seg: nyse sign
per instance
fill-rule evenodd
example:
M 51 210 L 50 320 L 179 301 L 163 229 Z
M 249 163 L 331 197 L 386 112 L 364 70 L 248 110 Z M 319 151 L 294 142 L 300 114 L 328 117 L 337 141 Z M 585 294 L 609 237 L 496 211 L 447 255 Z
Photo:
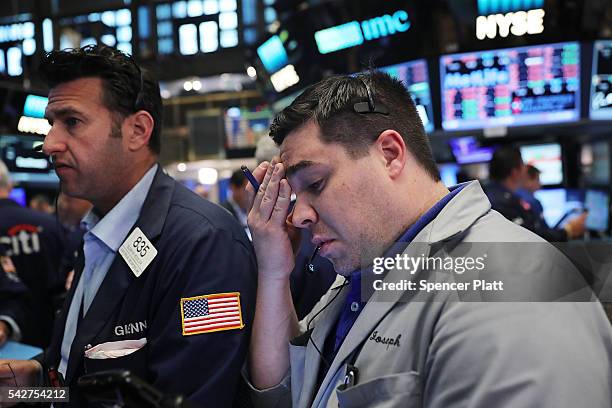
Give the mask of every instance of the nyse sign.
M 531 9 L 533 10 L 511 12 L 504 14 L 496 14 L 485 16 L 479 16 L 476 21 L 476 36 L 480 41 L 486 38 L 493 39 L 499 35 L 501 37 L 506 37 L 510 34 L 517 36 L 522 36 L 526 34 L 541 34 L 544 30 L 544 26 L 543 21 L 545 13 L 544 9 Z

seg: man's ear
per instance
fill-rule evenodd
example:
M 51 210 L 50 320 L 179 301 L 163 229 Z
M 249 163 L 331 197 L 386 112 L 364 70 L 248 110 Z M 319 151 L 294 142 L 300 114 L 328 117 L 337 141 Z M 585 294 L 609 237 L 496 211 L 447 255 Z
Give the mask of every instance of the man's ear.
M 407 147 L 401 135 L 396 130 L 384 130 L 379 136 L 375 144 L 380 155 L 391 178 L 395 179 L 401 174 L 406 163 L 407 153 Z
M 128 129 L 124 129 L 128 136 L 127 140 L 128 148 L 132 151 L 140 150 L 144 145 L 144 147 L 148 146 L 154 126 L 154 120 L 148 111 L 141 110 L 129 116 L 124 122 L 124 126 L 128 126 Z

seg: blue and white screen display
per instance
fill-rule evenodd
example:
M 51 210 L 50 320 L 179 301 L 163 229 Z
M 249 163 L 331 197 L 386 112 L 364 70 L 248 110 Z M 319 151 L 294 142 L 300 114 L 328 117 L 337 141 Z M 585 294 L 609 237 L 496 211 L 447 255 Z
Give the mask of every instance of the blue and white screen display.
M 561 152 L 561 145 L 552 143 L 551 144 L 531 145 L 521 146 L 520 150 L 523 161 L 526 165 L 531 165 L 537 168 L 540 172 L 540 181 L 542 185 L 554 185 L 563 183 L 563 170 Z
M 282 41 L 278 35 L 274 35 L 257 48 L 257 53 L 267 72 L 271 74 L 276 72 L 288 64 L 288 56 Z
M 588 230 L 599 231 L 605 231 L 608 229 L 609 207 L 609 195 L 607 192 L 595 190 L 587 190 L 585 197 L 585 208 L 589 211 L 585 222 L 585 226 Z
M 427 62 L 424 60 L 416 60 L 395 65 L 380 68 L 381 71 L 386 72 L 392 76 L 402 81 L 408 90 L 415 104 L 420 117 L 426 131 L 430 132 L 434 130 L 433 119 L 433 106 L 432 106 Z

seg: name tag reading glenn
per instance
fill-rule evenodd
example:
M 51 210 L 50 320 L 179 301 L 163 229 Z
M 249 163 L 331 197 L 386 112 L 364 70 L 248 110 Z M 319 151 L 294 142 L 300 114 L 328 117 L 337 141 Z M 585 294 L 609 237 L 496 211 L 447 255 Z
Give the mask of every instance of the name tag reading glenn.
M 156 256 L 158 251 L 137 226 L 132 232 L 118 250 L 120 254 L 136 277 L 139 277 Z

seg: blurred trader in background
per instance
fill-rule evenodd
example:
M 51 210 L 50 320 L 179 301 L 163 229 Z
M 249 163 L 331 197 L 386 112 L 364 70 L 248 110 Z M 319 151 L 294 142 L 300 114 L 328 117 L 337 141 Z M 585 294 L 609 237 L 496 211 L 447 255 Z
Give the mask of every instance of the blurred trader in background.
M 550 242 L 561 242 L 580 237 L 584 234 L 585 228 L 586 212 L 566 223 L 563 228 L 551 228 L 545 224 L 544 219 L 531 210 L 531 205 L 517 196 L 516 191 L 524 185 L 526 177 L 526 169 L 519 149 L 514 147 L 501 147 L 495 151 L 489 165 L 489 172 L 490 182 L 486 183 L 485 190 L 493 209 L 499 212 L 508 219 L 534 232 Z
M 27 324 L 23 329 L 22 341 L 39 347 L 46 347 L 50 342 L 55 315 L 54 298 L 64 292 L 65 275 L 61 274 L 60 265 L 63 248 L 59 226 L 55 219 L 50 215 L 22 207 L 8 197 L 12 187 L 8 170 L 5 164 L 0 161 L 0 243 L 8 247 L 7 255 L 11 257 L 19 277 L 28 289 L 28 300 L 29 308 L 32 314 L 27 320 Z
M 78 251 L 81 245 L 83 237 L 86 231 L 85 227 L 81 222 L 84 217 L 93 206 L 90 202 L 75 197 L 71 197 L 60 191 L 57 201 L 57 216 L 63 228 L 64 246 L 64 253 L 62 257 L 61 270 L 67 276 L 65 285 L 67 291 L 70 287 L 74 276 L 74 268 L 75 262 L 78 256 Z
M 4 344 L 7 340 L 21 341 L 21 329 L 26 326 L 26 320 L 28 316 L 27 287 L 21 281 L 18 276 L 11 258 L 5 255 L 8 248 L 0 243 L 0 346 Z
M 570 268 L 570 275 L 580 281 L 576 291 L 583 292 L 584 282 L 563 256 L 538 236 L 514 224 L 492 210 L 489 202 L 477 181 L 447 188 L 441 182 L 427 138 L 410 94 L 401 83 L 384 73 L 329 78 L 309 87 L 275 118 L 270 133 L 280 147 L 280 158 L 256 167 L 254 175 L 262 184 L 253 198 L 249 219 L 259 269 L 256 313 L 249 362 L 253 400 L 261 407 L 528 407 L 609 407 L 611 391 L 612 330 L 599 303 L 461 302 L 455 292 L 398 290 L 376 291 L 370 299 L 362 284 L 372 279 L 372 262 L 379 257 L 395 258 L 395 242 L 408 258 L 482 256 L 477 243 L 485 242 L 496 275 L 518 276 L 540 280 L 542 292 L 548 294 L 550 280 L 538 278 L 562 273 L 552 268 L 557 260 Z M 299 324 L 292 305 L 289 284 L 294 258 L 286 224 L 292 191 L 298 196 L 289 218 L 295 227 L 309 229 L 321 255 L 331 260 L 340 277 L 307 318 Z M 523 243 L 543 257 L 535 263 L 529 254 L 517 258 L 508 242 Z M 416 272 L 425 279 L 453 280 L 453 273 L 435 268 Z M 410 278 L 410 271 L 391 267 L 382 282 L 398 283 Z M 583 293 L 592 298 L 588 287 Z
M 523 181 L 522 187 L 516 190 L 516 194 L 529 205 L 529 209 L 536 215 L 536 217 L 544 222 L 543 207 L 540 201 L 535 196 L 535 192 L 541 189 L 542 186 L 540 180 L 540 170 L 536 167 L 532 165 L 525 165 L 525 177 Z
M 48 196 L 41 194 L 37 194 L 31 199 L 29 203 L 29 207 L 33 210 L 52 215 L 55 211 L 53 204 Z
M 245 230 L 246 234 L 250 236 L 247 223 L 247 194 L 245 190 L 247 184 L 247 180 L 243 172 L 239 169 L 233 172 L 229 182 L 229 189 L 232 195 L 220 205 L 231 213 Z
M 157 161 L 159 155 L 162 105 L 158 83 L 141 70 L 131 57 L 107 46 L 87 46 L 77 50 L 54 51 L 46 55 L 41 64 L 41 74 L 50 87 L 46 116 L 52 126 L 42 148 L 52 159 L 64 193 L 90 201 L 94 207 L 84 220 L 87 230 L 76 268 L 74 281 L 58 319 L 51 346 L 46 352 L 45 367 L 57 367 L 69 386 L 73 386 L 81 374 L 120 368 L 129 370 L 164 393 L 182 394 L 198 404 L 214 407 L 230 407 L 235 398 L 242 365 L 247 351 L 253 311 L 255 284 L 255 261 L 251 243 L 231 215 L 217 206 L 202 199 L 166 175 Z M 10 371 L 0 363 L 0 377 L 8 384 L 34 385 L 32 379 L 39 377 L 42 367 L 38 361 L 12 361 Z M 70 394 L 70 406 L 83 406 L 83 397 L 72 387 Z M 95 347 L 104 343 L 104 350 Z

